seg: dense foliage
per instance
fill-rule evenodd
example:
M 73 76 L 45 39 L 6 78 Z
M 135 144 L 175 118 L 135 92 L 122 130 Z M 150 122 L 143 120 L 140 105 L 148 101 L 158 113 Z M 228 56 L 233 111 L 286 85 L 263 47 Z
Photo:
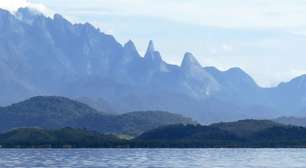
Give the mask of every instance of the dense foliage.
M 219 128 L 223 130 L 231 132 L 237 135 L 242 137 L 246 137 L 251 135 L 259 131 L 265 130 L 265 129 L 279 126 L 283 126 L 282 124 L 276 123 L 272 121 L 266 120 L 239 120 L 241 121 L 234 122 L 218 123 L 210 125 L 213 127 Z
M 97 132 L 87 131 L 88 130 L 78 129 L 66 128 L 55 130 L 48 130 L 36 128 L 23 128 L 17 129 L 4 134 L 0 134 L 0 146 L 8 148 L 25 148 L 34 147 L 45 148 L 43 147 L 52 148 L 93 148 L 104 147 L 102 148 L 109 147 L 119 147 L 125 144 L 125 141 L 111 135 L 104 135 Z
M 227 123 L 220 123 L 209 126 L 193 125 L 175 125 L 163 127 L 146 132 L 134 140 L 136 146 L 141 147 L 306 147 L 306 128 L 283 125 L 264 120 L 244 120 L 242 121 Z
M 215 126 L 187 125 L 182 125 L 184 124 L 166 126 L 151 130 L 146 132 L 134 139 L 128 140 L 124 140 L 112 135 L 107 135 L 83 129 L 78 129 L 68 128 L 53 130 L 33 128 L 24 128 L 13 130 L 7 133 L 0 134 L 0 145 L 3 147 L 23 147 L 30 148 L 34 147 L 63 148 L 67 147 L 76 148 L 107 148 L 111 147 L 116 148 L 199 148 L 231 148 L 235 147 L 250 148 L 264 148 L 269 147 L 273 148 L 288 147 L 297 147 L 302 148 L 306 147 L 306 128 L 280 125 L 259 129 L 256 131 L 252 130 L 249 134 L 236 133 L 238 129 L 233 130 L 233 125 L 237 129 L 241 123 L 251 122 L 250 124 L 256 123 L 263 125 L 268 121 L 259 121 L 247 120 L 234 123 L 222 123 L 222 129 Z M 231 129 L 225 127 L 229 125 Z

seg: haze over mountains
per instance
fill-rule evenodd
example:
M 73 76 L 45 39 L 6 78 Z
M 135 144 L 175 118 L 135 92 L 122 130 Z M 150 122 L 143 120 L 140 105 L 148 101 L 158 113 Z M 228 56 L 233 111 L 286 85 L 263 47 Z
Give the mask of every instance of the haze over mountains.
M 108 134 L 122 134 L 132 136 L 137 135 L 149 130 L 162 126 L 176 124 L 196 124 L 196 122 L 189 118 L 184 117 L 180 115 L 167 112 L 155 111 L 147 111 L 131 112 L 120 115 L 113 115 L 102 112 L 92 108 L 85 104 L 64 97 L 46 96 L 45 97 L 39 96 L 5 107 L 0 108 L 0 132 L 5 132 L 12 129 L 21 128 L 31 128 L 35 127 L 49 129 L 55 129 L 68 127 L 79 128 L 96 131 Z
M 233 68 L 226 71 L 220 71 L 214 67 L 203 67 L 191 53 L 187 52 L 182 61 L 181 65 L 172 65 L 164 62 L 161 55 L 155 48 L 151 40 L 144 57 L 140 56 L 132 40 L 121 46 L 113 36 L 105 34 L 88 23 L 84 24 L 73 24 L 61 16 L 57 14 L 50 18 L 26 8 L 21 8 L 14 15 L 4 10 L 0 10 L 0 85 L 1 89 L 0 104 L 4 106 L 27 98 L 39 95 L 55 95 L 79 99 L 85 97 L 87 102 L 100 100 L 107 108 L 120 113 L 143 110 L 160 110 L 173 112 L 192 117 L 196 120 L 205 123 L 220 121 L 228 121 L 249 118 L 275 118 L 281 116 L 306 116 L 306 91 L 306 76 L 302 76 L 273 88 L 260 88 L 249 75 L 239 68 Z

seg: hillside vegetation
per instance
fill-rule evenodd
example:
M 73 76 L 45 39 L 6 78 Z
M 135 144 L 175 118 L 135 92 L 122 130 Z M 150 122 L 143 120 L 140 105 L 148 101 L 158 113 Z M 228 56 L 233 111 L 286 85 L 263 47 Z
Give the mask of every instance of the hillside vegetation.
M 158 111 L 138 112 L 133 112 L 120 115 L 111 115 L 106 112 L 101 112 L 94 109 L 85 104 L 63 97 L 47 96 L 41 96 L 39 97 L 34 97 L 19 103 L 14 104 L 6 107 L 0 108 L 0 132 L 4 132 L 14 128 L 27 127 L 38 127 L 48 129 L 52 129 L 68 127 L 79 128 L 85 128 L 89 130 L 97 131 L 105 133 L 120 134 L 126 134 L 137 135 L 146 131 L 162 126 L 173 124 L 191 124 L 195 123 L 192 119 L 181 116 L 181 115 Z

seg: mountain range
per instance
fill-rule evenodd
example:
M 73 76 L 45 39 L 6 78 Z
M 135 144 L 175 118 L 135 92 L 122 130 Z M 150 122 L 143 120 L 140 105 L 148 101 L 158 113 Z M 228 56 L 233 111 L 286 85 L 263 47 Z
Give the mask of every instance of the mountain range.
M 68 97 L 86 102 L 109 112 L 124 113 L 131 111 L 157 110 L 175 112 L 192 118 L 202 123 L 208 123 L 220 121 L 230 121 L 248 118 L 274 118 L 282 116 L 293 116 L 297 117 L 306 116 L 306 91 L 306 75 L 295 78 L 291 81 L 272 88 L 261 88 L 249 75 L 239 68 L 232 68 L 226 71 L 221 71 L 214 67 L 203 67 L 192 54 L 188 52 L 184 55 L 181 65 L 175 65 L 169 64 L 163 60 L 161 54 L 156 50 L 152 41 L 149 42 L 148 48 L 144 56 L 140 56 L 132 40 L 122 45 L 112 36 L 104 33 L 90 24 L 73 24 L 57 13 L 51 18 L 27 8 L 21 8 L 14 14 L 0 8 L 0 85 L 2 89 L 0 97 L 0 105 L 5 106 L 35 96 L 55 95 Z

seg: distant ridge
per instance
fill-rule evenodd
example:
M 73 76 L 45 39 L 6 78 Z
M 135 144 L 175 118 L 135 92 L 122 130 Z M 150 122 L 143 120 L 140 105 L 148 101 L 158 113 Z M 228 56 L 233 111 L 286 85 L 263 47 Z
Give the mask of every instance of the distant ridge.
M 14 104 L 6 107 L 0 108 L 0 132 L 5 132 L 11 129 L 29 127 L 34 127 L 50 129 L 55 129 L 68 127 L 77 128 L 85 128 L 89 130 L 115 134 L 137 135 L 145 131 L 165 125 L 176 124 L 182 123 L 183 124 L 191 124 L 195 122 L 189 118 L 184 117 L 180 115 L 166 112 L 155 111 L 141 112 L 133 112 L 120 115 L 111 115 L 106 112 L 102 112 L 92 108 L 85 104 L 63 97 L 49 96 L 48 97 L 41 96 L 37 97 L 34 97 L 19 103 Z

